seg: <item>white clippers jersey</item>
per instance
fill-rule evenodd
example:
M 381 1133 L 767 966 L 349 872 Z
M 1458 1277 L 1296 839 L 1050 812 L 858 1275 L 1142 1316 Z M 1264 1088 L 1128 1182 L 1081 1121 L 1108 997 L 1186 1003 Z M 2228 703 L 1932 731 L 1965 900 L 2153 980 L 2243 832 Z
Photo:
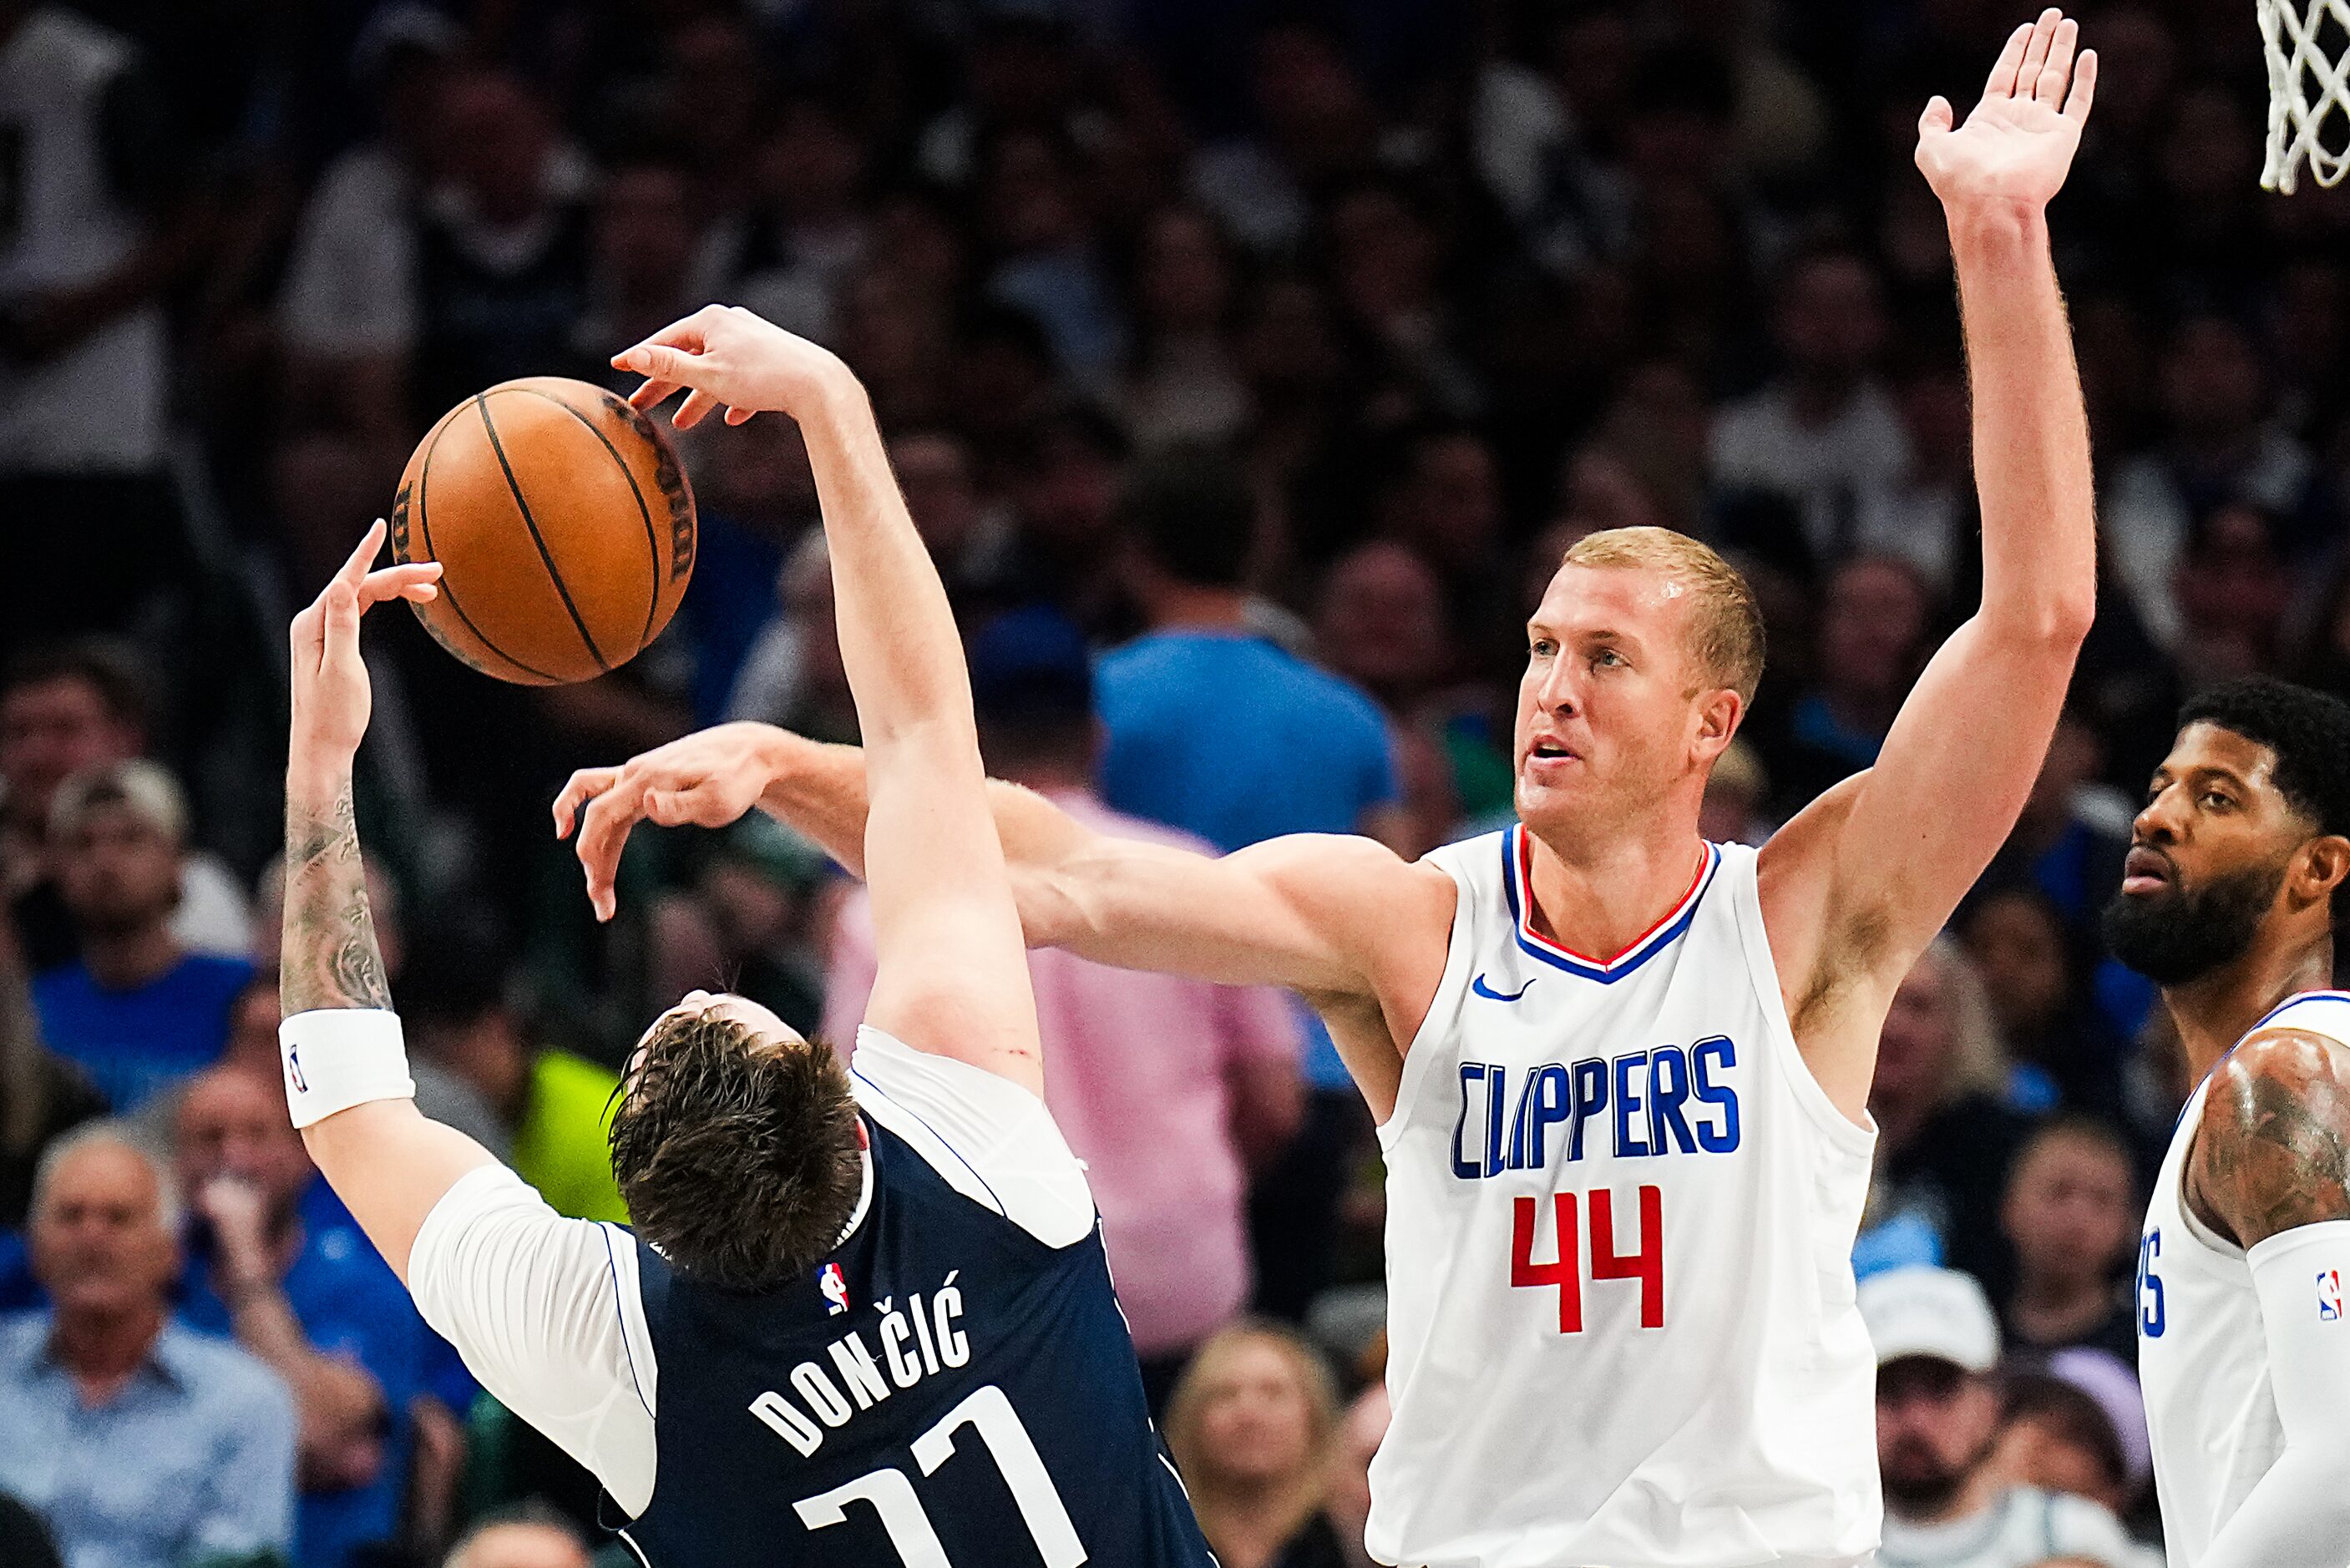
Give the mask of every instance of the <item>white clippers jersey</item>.
M 1711 845 L 1688 894 L 1651 932 L 1608 963 L 1575 956 L 1527 928 L 1525 836 L 1516 828 L 1432 852 L 1461 888 L 1443 980 L 1406 1060 L 1395 1114 L 1379 1131 L 1388 1166 L 1391 1428 L 1372 1466 L 1368 1547 L 1379 1562 L 1440 1568 L 1731 1568 L 1856 1563 L 1877 1546 L 1880 1517 L 1873 1407 L 1875 1358 L 1856 1309 L 1849 1257 L 1866 1194 L 1874 1136 L 1839 1115 L 1797 1054 L 1763 932 L 1753 849 Z
M 2262 1312 L 2245 1251 L 2213 1233 L 2188 1210 L 2182 1187 L 2187 1158 L 2202 1118 L 2209 1075 L 2185 1106 L 2156 1185 L 2142 1235 L 2137 1278 L 2139 1364 L 2170 1568 L 2191 1568 L 2282 1451 L 2284 1438 L 2272 1388 Z M 2248 1031 L 2288 1026 L 2350 1044 L 2350 993 L 2310 991 L 2290 998 Z

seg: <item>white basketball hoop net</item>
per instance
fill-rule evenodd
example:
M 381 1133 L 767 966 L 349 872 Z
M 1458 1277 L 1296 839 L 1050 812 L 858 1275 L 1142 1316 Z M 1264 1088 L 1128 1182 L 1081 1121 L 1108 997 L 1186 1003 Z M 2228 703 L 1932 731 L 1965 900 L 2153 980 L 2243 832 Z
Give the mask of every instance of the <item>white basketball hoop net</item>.
M 2266 160 L 2261 182 L 2263 188 L 2289 194 L 2294 191 L 2298 169 L 2304 161 L 2320 187 L 2334 187 L 2350 172 L 2350 131 L 2336 132 L 2337 151 L 2326 146 L 2328 126 L 2337 116 L 2350 128 L 2350 0 L 2257 0 L 2271 89 Z

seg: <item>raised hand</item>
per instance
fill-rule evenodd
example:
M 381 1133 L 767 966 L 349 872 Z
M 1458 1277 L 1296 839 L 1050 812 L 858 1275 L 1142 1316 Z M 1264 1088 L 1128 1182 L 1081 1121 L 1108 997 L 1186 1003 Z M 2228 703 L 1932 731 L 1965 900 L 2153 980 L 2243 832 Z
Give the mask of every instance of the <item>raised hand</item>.
M 411 563 L 371 572 L 367 569 L 382 546 L 387 524 L 379 518 L 316 600 L 294 618 L 289 629 L 291 661 L 291 761 L 349 762 L 363 737 L 372 708 L 367 670 L 359 655 L 359 629 L 361 618 L 370 606 L 398 598 L 423 604 L 438 596 L 439 562 Z
M 609 920 L 616 909 L 615 880 L 620 857 L 635 823 L 649 820 L 660 826 L 723 826 L 740 818 L 756 804 L 773 774 L 768 748 L 776 732 L 762 725 L 737 722 L 698 732 L 641 754 L 617 768 L 590 768 L 576 772 L 554 802 L 552 809 L 557 837 L 568 836 L 577 826 L 577 854 L 586 875 L 588 892 L 598 919 Z
M 1952 105 L 1939 94 L 1930 100 L 1920 119 L 1916 161 L 1948 212 L 1995 203 L 2042 208 L 2061 189 L 2075 154 L 2094 96 L 2098 59 L 2094 51 L 2076 52 L 2079 25 L 2052 7 L 2012 35 L 1991 73 L 1982 98 L 1963 125 L 1955 127 Z
M 671 417 L 676 428 L 690 429 L 723 406 L 727 424 L 741 424 L 763 410 L 779 410 L 797 418 L 825 396 L 855 388 L 855 380 L 836 355 L 738 306 L 712 305 L 685 317 L 611 358 L 612 366 L 647 378 L 629 398 L 635 407 L 649 410 L 682 388 L 690 393 Z

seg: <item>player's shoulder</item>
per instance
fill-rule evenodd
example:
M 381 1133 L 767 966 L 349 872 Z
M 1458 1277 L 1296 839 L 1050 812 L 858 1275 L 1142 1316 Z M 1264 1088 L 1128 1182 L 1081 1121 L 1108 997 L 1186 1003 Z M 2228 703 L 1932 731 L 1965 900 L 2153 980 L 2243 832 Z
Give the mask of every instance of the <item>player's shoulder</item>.
M 2350 1216 L 2350 1044 L 2330 1024 L 2319 1029 L 2314 1012 L 2280 1011 L 2263 1021 L 2214 1068 L 2208 1081 L 2189 1177 L 2189 1197 L 2238 1244 L 2246 1248 L 2294 1227 Z
M 2257 1100 L 2280 1093 L 2298 1095 L 2327 1089 L 2350 1096 L 2350 992 L 2322 991 L 2299 993 L 2280 1004 L 2256 1023 L 2212 1071 L 2205 1116 L 2239 1100 Z

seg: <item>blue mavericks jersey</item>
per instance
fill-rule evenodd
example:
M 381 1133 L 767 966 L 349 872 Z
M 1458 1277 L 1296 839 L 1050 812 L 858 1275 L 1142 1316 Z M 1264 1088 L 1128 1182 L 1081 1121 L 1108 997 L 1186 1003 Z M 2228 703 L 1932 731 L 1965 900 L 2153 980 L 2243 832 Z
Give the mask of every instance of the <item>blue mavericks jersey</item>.
M 639 1293 L 658 1367 L 655 1487 L 649 1507 L 623 1533 L 652 1568 L 1214 1568 L 1187 1499 L 1149 1420 L 1129 1335 L 1116 1302 L 1099 1231 L 1057 1250 L 950 1186 L 915 1147 L 867 1116 L 874 1180 L 869 1209 L 836 1254 L 806 1276 L 772 1293 L 746 1293 L 694 1283 L 639 1242 Z

